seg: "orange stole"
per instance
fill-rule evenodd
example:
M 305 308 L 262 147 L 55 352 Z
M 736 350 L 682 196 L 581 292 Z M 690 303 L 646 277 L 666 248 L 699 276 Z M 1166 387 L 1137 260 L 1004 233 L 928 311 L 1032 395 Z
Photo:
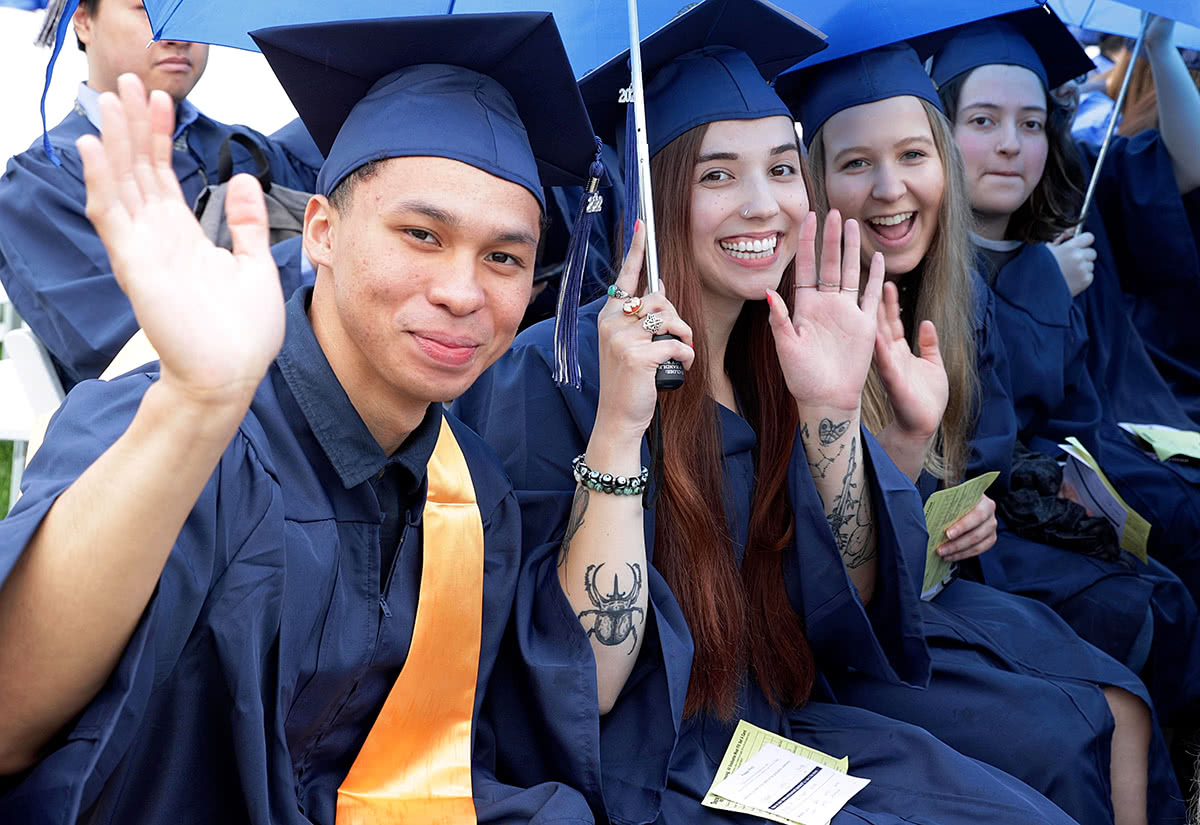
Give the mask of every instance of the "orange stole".
M 423 549 L 422 578 L 411 646 L 404 666 L 337 795 L 336 825 L 383 825 L 388 822 L 415 825 L 476 825 L 476 814 L 472 795 L 471 737 L 482 628 L 484 545 L 482 521 L 466 460 L 445 418 L 428 469 L 428 491 L 423 517 Z

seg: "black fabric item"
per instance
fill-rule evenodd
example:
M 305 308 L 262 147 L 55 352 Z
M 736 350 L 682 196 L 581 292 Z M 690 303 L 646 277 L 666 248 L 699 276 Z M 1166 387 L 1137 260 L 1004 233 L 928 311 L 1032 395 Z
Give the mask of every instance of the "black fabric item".
M 1053 458 L 1030 450 L 1018 441 L 1014 448 L 1010 489 L 996 499 L 998 514 L 1006 521 L 1009 529 L 1022 538 L 1109 561 L 1124 561 L 1120 550 L 1119 539 L 1110 523 L 1103 518 L 1089 516 L 1084 508 L 1075 502 L 1057 497 L 1062 484 L 1062 470 Z

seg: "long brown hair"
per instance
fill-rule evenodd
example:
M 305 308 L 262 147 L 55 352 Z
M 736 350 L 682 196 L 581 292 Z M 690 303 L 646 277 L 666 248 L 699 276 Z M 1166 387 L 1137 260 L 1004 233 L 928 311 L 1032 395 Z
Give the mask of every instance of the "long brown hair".
M 788 465 L 798 425 L 798 412 L 784 381 L 770 332 L 765 301 L 746 302 L 727 346 L 726 368 L 743 407 L 744 416 L 758 436 L 755 452 L 756 479 L 745 556 L 739 572 L 722 502 L 726 499 L 722 442 L 709 382 L 707 334 L 699 319 L 703 317 L 701 275 L 691 253 L 690 211 L 692 178 L 707 128 L 706 123 L 685 133 L 654 155 L 651 164 L 659 257 L 664 263 L 672 301 L 681 316 L 693 322 L 696 359 L 682 387 L 661 397 L 664 477 L 657 508 L 654 562 L 672 590 L 688 623 L 695 649 L 684 715 L 705 711 L 730 720 L 737 714 L 743 676 L 748 666 L 772 705 L 800 706 L 808 700 L 816 673 L 802 620 L 789 601 L 784 585 L 783 559 L 796 533 L 787 488 Z M 778 292 L 791 302 L 794 267 L 788 265 Z
M 950 388 L 949 400 L 935 440 L 925 459 L 924 469 L 935 477 L 956 483 L 964 474 L 977 414 L 978 378 L 976 370 L 975 313 L 970 235 L 971 215 L 964 163 L 948 121 L 933 105 L 921 99 L 944 170 L 945 183 L 936 233 L 918 271 L 909 275 L 915 282 L 915 297 L 909 289 L 901 300 L 906 306 L 906 331 L 912 344 L 921 321 L 928 319 L 935 323 Z M 863 420 L 873 433 L 879 433 L 893 418 L 886 391 L 873 363 L 863 394 Z M 809 150 L 813 203 L 821 215 L 830 209 L 826 181 L 826 154 L 822 127 L 814 136 Z
M 1121 111 L 1121 121 L 1116 134 L 1132 137 L 1148 129 L 1157 129 L 1159 125 L 1156 89 L 1149 61 L 1143 55 L 1138 61 L 1134 68 L 1126 98 Z M 1132 51 L 1125 49 L 1105 78 L 1105 93 L 1115 101 L 1132 56 Z M 1193 81 L 1200 89 L 1200 69 L 1188 68 Z

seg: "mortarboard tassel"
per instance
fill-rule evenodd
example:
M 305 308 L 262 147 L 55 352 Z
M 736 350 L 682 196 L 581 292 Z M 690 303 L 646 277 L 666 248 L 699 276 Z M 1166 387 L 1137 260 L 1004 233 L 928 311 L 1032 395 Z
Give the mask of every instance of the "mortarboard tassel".
M 590 241 L 593 217 L 601 211 L 604 198 L 597 192 L 605 171 L 601 157 L 602 142 L 596 137 L 597 152 L 589 170 L 589 177 L 570 236 L 560 283 L 554 334 L 555 366 L 555 382 L 560 386 L 568 384 L 578 390 L 581 386 L 581 376 L 578 358 L 578 310 L 583 277 Z
M 51 143 L 48 132 L 45 110 L 45 106 L 55 63 L 61 51 L 66 35 L 66 31 L 75 13 L 79 0 L 50 0 L 47 9 L 47 16 L 37 40 L 38 45 L 53 45 L 53 49 L 47 65 L 45 83 L 40 105 L 41 116 L 43 125 L 43 149 L 55 166 L 61 166 L 61 162 Z

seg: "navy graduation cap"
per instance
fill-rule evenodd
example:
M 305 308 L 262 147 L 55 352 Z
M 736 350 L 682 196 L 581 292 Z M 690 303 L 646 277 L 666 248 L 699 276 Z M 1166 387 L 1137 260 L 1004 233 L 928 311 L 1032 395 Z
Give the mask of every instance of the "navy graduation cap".
M 723 120 L 752 119 L 780 115 L 791 117 L 787 108 L 768 85 L 778 73 L 825 47 L 824 35 L 795 16 L 761 0 L 709 0 L 699 3 L 644 39 L 641 44 L 648 145 L 651 156 L 685 132 L 701 124 Z M 626 105 L 620 94 L 630 84 L 629 55 L 628 49 L 582 77 L 580 87 L 599 134 L 611 139 L 626 120 Z
M 431 156 L 458 160 L 528 188 L 545 208 L 542 185 L 584 185 L 597 148 L 554 18 L 547 12 L 521 13 L 430 16 L 327 22 L 265 28 L 251 33 L 326 159 L 318 179 L 318 192 L 327 195 L 346 176 L 369 161 L 394 157 Z
M 788 73 L 779 79 L 777 87 L 781 95 L 792 104 L 793 112 L 802 125 L 805 145 L 810 146 L 819 129 L 830 117 L 846 109 L 895 97 L 914 96 L 942 109 L 936 88 L 926 71 L 920 55 L 910 44 L 902 42 L 869 50 Z
M 1046 6 L 989 18 L 955 29 L 948 41 L 936 51 L 931 68 L 932 79 L 940 86 L 969 71 L 984 65 L 999 64 L 1021 66 L 1034 72 L 1049 91 L 1071 79 L 1086 74 L 1095 68 L 1094 64 L 1053 10 Z

